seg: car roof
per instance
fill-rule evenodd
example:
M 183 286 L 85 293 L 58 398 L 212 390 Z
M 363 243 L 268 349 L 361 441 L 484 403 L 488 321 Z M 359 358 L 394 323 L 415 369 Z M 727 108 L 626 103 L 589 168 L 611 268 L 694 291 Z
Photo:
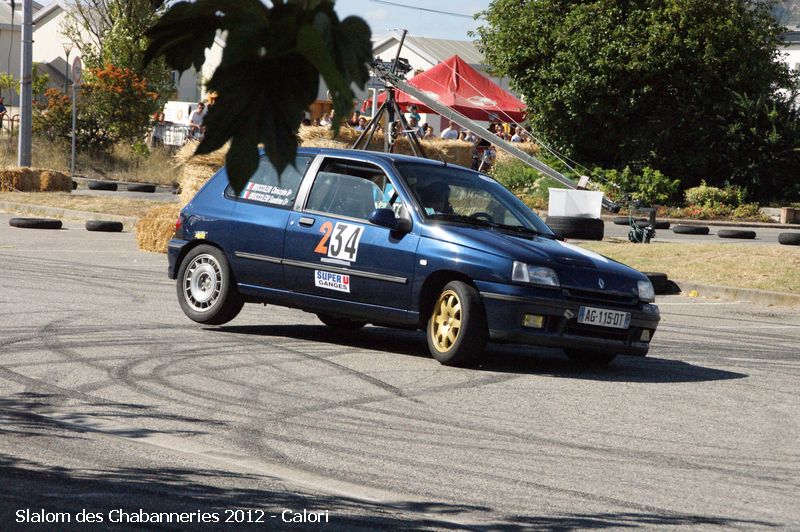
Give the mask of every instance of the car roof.
M 362 150 L 327 148 L 303 147 L 297 149 L 299 154 L 321 154 L 335 156 L 351 156 L 356 155 L 369 161 L 376 162 L 382 161 L 391 163 L 400 161 L 407 162 L 412 162 L 440 167 L 445 166 L 452 166 L 460 168 L 465 168 L 458 165 L 447 164 L 441 161 L 406 155 Z

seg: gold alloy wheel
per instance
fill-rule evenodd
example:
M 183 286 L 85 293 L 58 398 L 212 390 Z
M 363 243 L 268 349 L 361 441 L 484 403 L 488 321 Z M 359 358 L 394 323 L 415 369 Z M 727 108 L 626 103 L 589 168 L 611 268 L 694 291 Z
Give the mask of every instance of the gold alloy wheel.
M 461 310 L 461 302 L 457 294 L 452 290 L 447 290 L 441 294 L 434 307 L 433 315 L 430 322 L 430 333 L 433 340 L 434 347 L 441 352 L 445 352 L 452 348 L 456 341 L 460 332 L 462 315 Z

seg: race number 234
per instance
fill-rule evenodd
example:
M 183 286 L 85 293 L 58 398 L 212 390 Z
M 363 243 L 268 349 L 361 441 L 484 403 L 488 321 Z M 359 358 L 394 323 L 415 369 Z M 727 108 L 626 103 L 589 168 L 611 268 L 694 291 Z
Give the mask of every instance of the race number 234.
M 320 227 L 322 237 L 317 245 L 314 249 L 315 253 L 324 254 L 332 258 L 340 259 L 352 262 L 356 261 L 358 248 L 361 236 L 363 232 L 363 226 L 337 222 L 334 226 L 329 220 Z

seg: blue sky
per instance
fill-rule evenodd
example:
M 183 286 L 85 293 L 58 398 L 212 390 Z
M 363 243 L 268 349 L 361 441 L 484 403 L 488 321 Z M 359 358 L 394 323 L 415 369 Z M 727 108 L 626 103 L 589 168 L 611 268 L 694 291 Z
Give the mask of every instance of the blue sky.
M 351 15 L 357 15 L 366 20 L 372 29 L 373 37 L 382 37 L 394 29 L 408 29 L 411 36 L 429 37 L 462 40 L 468 40 L 467 32 L 476 28 L 479 24 L 471 18 L 435 13 L 389 4 L 400 4 L 415 7 L 472 16 L 488 7 L 491 0 L 388 0 L 384 2 L 379 0 L 336 0 L 335 8 L 341 19 Z M 38 0 L 44 4 L 49 4 L 54 0 Z
M 462 40 L 469 39 L 467 32 L 476 28 L 479 24 L 470 18 L 435 13 L 396 6 L 388 4 L 400 4 L 472 16 L 488 7 L 490 0 L 399 0 L 389 0 L 385 3 L 381 1 L 371 0 L 336 0 L 335 8 L 341 19 L 354 14 L 365 19 L 370 26 L 374 37 L 384 36 L 394 29 L 408 29 L 411 36 L 429 37 Z

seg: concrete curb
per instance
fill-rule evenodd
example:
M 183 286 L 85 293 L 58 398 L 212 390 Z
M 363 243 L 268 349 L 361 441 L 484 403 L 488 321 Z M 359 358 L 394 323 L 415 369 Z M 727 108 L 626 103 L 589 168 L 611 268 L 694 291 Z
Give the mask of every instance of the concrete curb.
M 693 297 L 714 298 L 732 301 L 745 301 L 760 304 L 800 308 L 800 294 L 788 293 L 742 288 L 702 284 L 689 281 L 672 280 L 680 289 L 683 296 Z
M 91 220 L 105 220 L 122 222 L 125 230 L 133 230 L 138 219 L 137 217 L 110 214 L 50 207 L 33 204 L 0 201 L 0 211 L 5 213 L 47 217 L 69 220 L 83 222 Z

